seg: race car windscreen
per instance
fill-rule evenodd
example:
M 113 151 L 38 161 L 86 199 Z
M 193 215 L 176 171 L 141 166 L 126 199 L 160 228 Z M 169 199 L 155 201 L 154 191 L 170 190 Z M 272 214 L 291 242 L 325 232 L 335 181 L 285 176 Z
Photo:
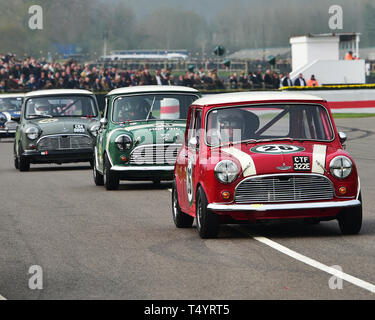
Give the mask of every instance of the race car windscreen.
M 221 108 L 213 109 L 208 113 L 206 125 L 206 140 L 208 145 L 212 146 L 216 146 L 230 143 L 248 141 L 268 141 L 284 139 L 287 140 L 304 140 L 331 141 L 333 138 L 333 130 L 329 115 L 326 109 L 320 105 L 263 105 L 240 107 Z
M 25 116 L 27 119 L 40 118 L 65 117 L 96 117 L 98 114 L 94 101 L 92 97 L 84 96 L 51 96 L 49 97 L 43 97 L 31 98 L 26 101 Z
M 189 107 L 198 97 L 194 95 L 172 94 L 149 94 L 145 95 L 123 96 L 115 99 L 112 117 L 112 122 L 119 123 L 130 121 L 159 120 L 183 120 L 187 119 L 188 109 Z
M 18 97 L 12 98 L 1 98 L 0 96 L 0 112 L 10 112 L 14 111 L 16 112 L 21 110 L 22 104 L 22 99 L 21 97 L 17 98 Z

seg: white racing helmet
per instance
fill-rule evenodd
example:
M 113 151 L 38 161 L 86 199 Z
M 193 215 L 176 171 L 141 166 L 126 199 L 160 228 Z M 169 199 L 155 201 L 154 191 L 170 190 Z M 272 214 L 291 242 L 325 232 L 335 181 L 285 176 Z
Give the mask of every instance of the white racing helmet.
M 241 137 L 244 131 L 244 121 L 240 113 L 236 110 L 226 109 L 228 110 L 223 110 L 219 113 L 217 118 L 219 134 L 222 141 L 228 141 L 241 140 Z
M 44 102 L 35 102 L 34 111 L 36 115 L 50 115 L 51 113 L 51 107 L 48 103 Z

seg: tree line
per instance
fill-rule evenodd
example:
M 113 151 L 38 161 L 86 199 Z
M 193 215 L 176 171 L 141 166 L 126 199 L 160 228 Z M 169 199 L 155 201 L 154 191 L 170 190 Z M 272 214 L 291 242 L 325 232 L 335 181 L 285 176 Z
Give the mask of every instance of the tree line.
M 213 15 L 208 16 L 203 12 L 179 6 L 158 6 L 157 1 L 150 1 L 151 7 L 146 15 L 137 15 L 132 1 L 104 0 L 39 0 L 37 4 L 43 8 L 43 30 L 31 30 L 28 26 L 29 15 L 28 8 L 36 2 L 28 0 L 16 0 L 8 1 L 2 0 L 0 6 L 0 53 L 13 52 L 19 55 L 47 56 L 47 52 L 56 53 L 56 45 L 75 44 L 79 52 L 97 57 L 103 54 L 104 35 L 108 37 L 108 51 L 118 49 L 189 49 L 195 54 L 212 54 L 212 49 L 220 43 L 231 52 L 239 49 L 289 46 L 289 38 L 294 35 L 332 32 L 328 26 L 329 15 L 328 11 L 330 4 L 325 0 L 270 0 L 228 1 L 227 5 Z M 370 0 L 338 0 L 334 3 L 343 7 L 343 29 L 335 32 L 362 32 L 360 46 L 375 46 L 375 3 Z M 215 6 L 215 1 L 205 1 L 210 2 Z

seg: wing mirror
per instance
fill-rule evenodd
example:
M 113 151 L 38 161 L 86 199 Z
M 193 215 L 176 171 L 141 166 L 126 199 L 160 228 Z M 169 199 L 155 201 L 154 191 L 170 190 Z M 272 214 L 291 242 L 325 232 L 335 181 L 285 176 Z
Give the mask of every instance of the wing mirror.
M 339 139 L 345 150 L 346 145 L 345 147 L 345 143 L 347 139 L 347 135 L 343 132 L 339 132 Z
M 199 143 L 197 138 L 196 137 L 192 137 L 189 141 L 188 145 L 190 148 L 194 148 L 195 149 L 199 148 Z
M 100 121 L 100 123 L 101 127 L 105 128 L 107 126 L 108 122 L 108 120 L 106 118 L 102 118 Z

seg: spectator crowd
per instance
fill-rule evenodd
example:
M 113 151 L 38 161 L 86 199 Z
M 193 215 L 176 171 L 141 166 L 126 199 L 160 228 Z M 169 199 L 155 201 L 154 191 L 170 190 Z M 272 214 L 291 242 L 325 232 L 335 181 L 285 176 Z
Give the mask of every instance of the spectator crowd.
M 125 68 L 96 66 L 91 66 L 87 64 L 82 64 L 69 60 L 61 64 L 48 62 L 42 58 L 38 60 L 32 57 L 28 57 L 24 59 L 18 59 L 15 54 L 0 55 L 0 92 L 32 91 L 42 89 L 85 89 L 97 92 L 105 92 L 116 88 L 143 85 L 177 85 L 193 87 L 197 89 L 213 90 L 218 89 L 276 89 L 284 86 L 301 85 L 310 85 L 305 80 L 299 80 L 302 75 L 293 84 L 288 75 L 266 70 L 265 74 L 260 71 L 246 73 L 242 71 L 240 75 L 235 72 L 227 79 L 222 79 L 218 77 L 216 69 L 208 70 L 201 68 L 195 72 L 190 70 L 178 76 L 174 76 L 169 68 L 154 69 L 152 73 L 147 67 L 137 70 L 129 70 Z M 311 85 L 317 85 L 316 79 Z

